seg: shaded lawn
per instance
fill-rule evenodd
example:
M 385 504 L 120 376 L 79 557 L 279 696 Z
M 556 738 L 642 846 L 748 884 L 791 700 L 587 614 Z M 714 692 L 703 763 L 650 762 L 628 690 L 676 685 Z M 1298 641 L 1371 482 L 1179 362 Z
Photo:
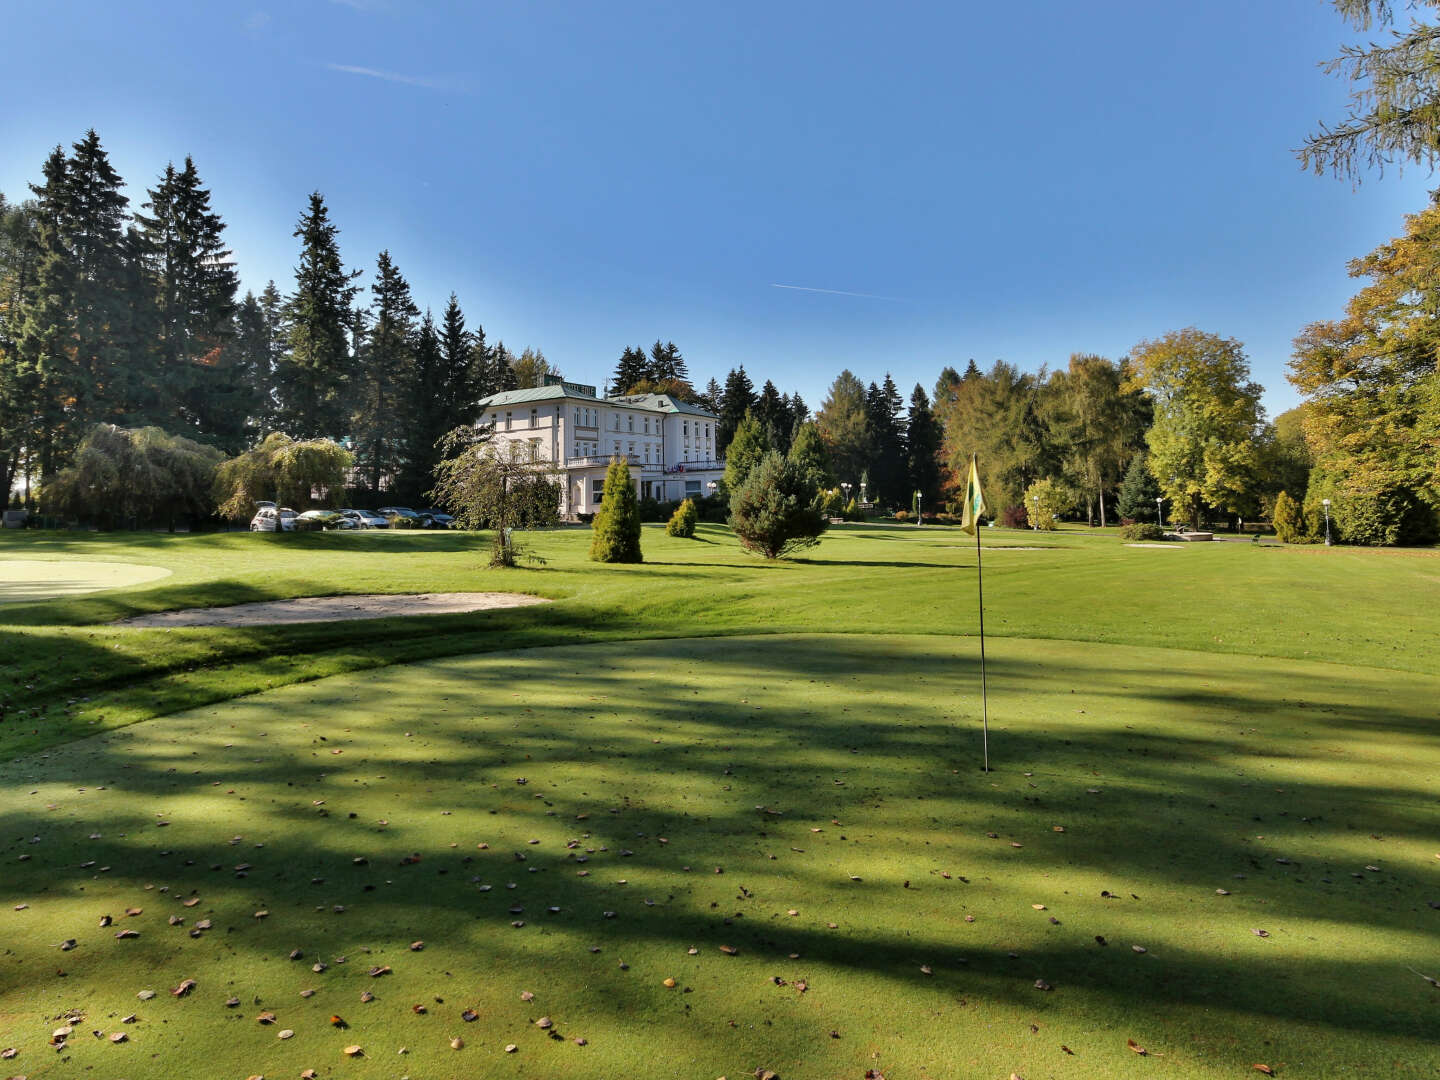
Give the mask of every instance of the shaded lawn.
M 1436 1074 L 1435 993 L 1411 969 L 1433 974 L 1440 893 L 1434 676 L 1318 663 L 1014 638 L 990 643 L 993 774 L 979 773 L 975 643 L 960 638 L 819 635 L 654 641 L 501 652 L 344 676 L 167 717 L 0 765 L 0 925 L 0 1045 L 17 1045 L 31 1075 L 71 1075 L 153 1059 L 166 1075 L 293 1075 L 307 1067 L 353 1075 L 739 1075 L 765 1065 L 785 1078 L 833 1075 L 1110 1077 L 1158 1067 L 1179 1078 L 1247 1074 L 1255 1061 L 1303 1077 Z M 68 1008 L 86 1015 L 59 1061 L 44 1040 Z M 115 1047 L 89 1036 L 134 1011 L 130 1044 Z M 102 913 L 141 935 L 126 942 L 95 923 Z M 1144 1063 L 1124 1046 L 1128 1037 L 1165 1057 Z M 166 993 L 187 976 L 200 984 L 185 1000 Z M 366 1057 L 343 1062 L 345 1044 L 363 1044 Z M 560 1041 L 533 1026 L 549 1015 Z

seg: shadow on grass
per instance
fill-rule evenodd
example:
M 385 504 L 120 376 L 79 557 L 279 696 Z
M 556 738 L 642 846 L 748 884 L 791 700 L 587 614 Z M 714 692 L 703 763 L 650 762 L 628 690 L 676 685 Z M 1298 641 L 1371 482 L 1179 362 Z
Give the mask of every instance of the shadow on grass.
M 907 983 L 924 963 L 956 989 L 1032 1008 L 1035 979 L 1097 995 L 1119 1010 L 1165 1017 L 1186 1008 L 1222 1027 L 1227 1013 L 1435 1043 L 1429 995 L 1396 993 L 1397 964 L 1333 942 L 1385 933 L 1436 941 L 1440 914 L 1426 906 L 1437 882 L 1403 859 L 1368 872 L 1352 849 L 1368 833 L 1398 844 L 1429 841 L 1440 826 L 1440 803 L 1422 770 L 1376 774 L 1365 756 L 1377 738 L 1430 739 L 1436 721 L 1423 696 L 1369 696 L 1351 672 L 1314 665 L 1292 675 L 1262 665 L 1236 673 L 1135 663 L 1098 674 L 1081 649 L 1028 662 L 1016 647 L 989 660 L 993 705 L 1028 697 L 1023 713 L 991 725 L 997 774 L 978 774 L 973 701 L 952 705 L 978 677 L 968 642 L 837 638 L 696 640 L 613 649 L 550 649 L 428 664 L 418 687 L 397 669 L 348 687 L 385 706 L 367 722 L 334 696 L 276 698 L 273 715 L 237 705 L 242 724 L 165 740 L 164 721 L 0 770 L 0 778 L 72 791 L 103 781 L 130 806 L 92 842 L 87 820 L 52 819 L 42 856 L 17 865 L 36 820 L 17 808 L 0 815 L 9 896 L 44 897 L 90 879 L 81 861 L 110 865 L 109 885 L 165 880 L 176 893 L 222 894 L 233 923 L 258 906 L 339 902 L 367 912 L 353 936 L 408 925 L 420 903 L 432 936 L 463 940 L 455 925 L 506 935 L 514 898 L 560 908 L 545 925 L 603 945 L 734 946 L 779 965 L 796 952 L 809 964 Z M 267 824 L 263 852 L 227 850 L 208 819 L 157 832 L 152 808 L 210 796 L 217 786 L 253 795 Z M 1143 959 L 1126 948 L 1141 912 L 1187 910 L 1195 945 L 1168 944 Z M 1034 891 L 1038 873 L 1060 922 L 1027 929 L 997 910 Z M 857 913 L 835 930 L 776 917 L 795 895 Z M 268 956 L 277 945 L 251 923 L 227 937 L 227 948 Z M 620 872 L 669 897 L 647 910 L 613 883 Z M 440 837 L 506 835 L 490 852 L 447 850 Z M 477 894 L 474 876 L 523 880 L 520 892 Z M 833 690 L 816 703 L 789 692 L 809 679 Z M 1334 711 L 1297 718 L 1287 693 Z M 577 858 L 589 847 L 595 878 L 576 876 Z M 487 949 L 523 954 L 503 937 L 486 937 Z M 244 859 L 256 867 L 238 882 L 227 867 Z M 778 707 L 765 694 L 770 683 L 788 692 Z M 1248 921 L 1273 933 L 1268 942 L 1249 935 Z M 545 687 L 543 704 L 514 688 Z M 696 692 L 712 682 L 744 694 Z M 388 832 L 375 817 L 406 817 Z

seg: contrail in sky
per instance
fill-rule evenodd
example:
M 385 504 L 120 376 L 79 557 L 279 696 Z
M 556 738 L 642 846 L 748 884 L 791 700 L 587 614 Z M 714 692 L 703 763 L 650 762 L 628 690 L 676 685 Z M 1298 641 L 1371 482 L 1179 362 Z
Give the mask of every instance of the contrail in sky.
M 434 80 L 387 71 L 358 66 L 329 63 L 325 66 L 332 71 L 368 77 L 390 82 L 416 86 L 432 89 L 447 89 L 443 84 Z
M 772 283 L 771 287 L 790 290 L 811 292 L 815 293 L 895 301 L 903 300 L 899 298 L 858 292 Z

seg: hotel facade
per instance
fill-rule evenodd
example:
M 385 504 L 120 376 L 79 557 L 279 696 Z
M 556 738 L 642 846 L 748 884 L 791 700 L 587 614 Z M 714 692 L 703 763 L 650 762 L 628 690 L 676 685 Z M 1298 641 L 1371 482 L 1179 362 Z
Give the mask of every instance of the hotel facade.
M 571 521 L 596 512 L 601 502 L 605 473 L 612 458 L 626 458 L 638 497 L 665 501 L 713 494 L 725 469 L 716 451 L 718 416 L 665 393 L 601 397 L 594 386 L 564 381 L 550 375 L 543 386 L 503 392 L 482 399 L 479 424 L 492 426 L 496 444 L 507 444 L 529 460 L 553 463 L 552 474 L 561 487 L 560 517 Z

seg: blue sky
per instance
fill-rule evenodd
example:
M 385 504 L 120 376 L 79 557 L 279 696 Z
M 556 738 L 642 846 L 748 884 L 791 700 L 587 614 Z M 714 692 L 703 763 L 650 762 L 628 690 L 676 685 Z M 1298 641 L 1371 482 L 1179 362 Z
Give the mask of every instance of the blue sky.
M 286 3 L 94 3 L 51 0 L 9 6 L 7 61 L 0 72 L 0 192 L 20 197 L 50 148 L 96 128 L 137 202 L 167 162 L 192 154 L 222 216 L 246 287 L 289 286 L 297 253 L 292 228 L 311 189 L 325 193 L 348 265 L 369 270 L 388 247 L 421 304 L 439 309 L 453 289 L 470 317 L 515 350 L 536 345 L 571 378 L 600 382 L 626 345 L 674 339 L 700 382 L 737 364 L 818 406 L 838 370 L 930 388 L 942 366 L 1006 359 L 1030 371 L 1083 350 L 1117 358 L 1140 340 L 1192 324 L 1243 341 L 1272 414 L 1297 402 L 1283 375 L 1292 337 L 1308 321 L 1336 316 L 1354 288 L 1344 264 L 1402 229 L 1402 215 L 1423 207 L 1431 177 L 1422 169 L 1351 184 L 1300 172 L 1291 151 L 1319 121 L 1340 119 L 1348 89 L 1317 66 L 1354 35 L 1325 0 L 1216 0 L 1184 5 L 1141 0 L 911 3 L 427 3 L 399 0 L 290 0 Z

